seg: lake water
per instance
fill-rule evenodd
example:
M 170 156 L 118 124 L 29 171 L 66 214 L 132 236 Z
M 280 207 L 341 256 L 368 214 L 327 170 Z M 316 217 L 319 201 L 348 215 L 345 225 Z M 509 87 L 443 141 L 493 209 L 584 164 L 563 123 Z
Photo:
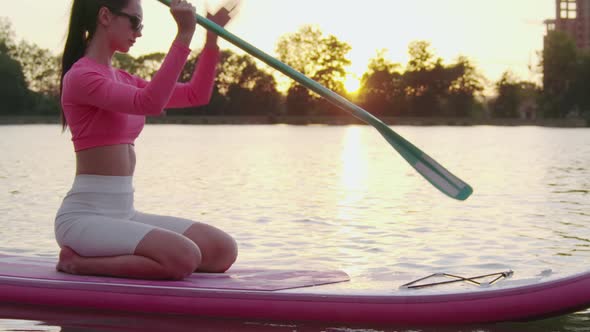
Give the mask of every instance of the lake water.
M 214 126 L 148 125 L 136 144 L 138 164 L 134 181 L 136 191 L 136 207 L 147 212 L 176 215 L 210 223 L 232 234 L 240 245 L 239 266 L 326 268 L 345 270 L 352 278 L 378 279 L 391 274 L 408 272 L 426 275 L 433 271 L 464 272 L 513 270 L 517 273 L 548 270 L 587 271 L 590 260 L 590 129 L 562 129 L 525 127 L 393 127 L 398 132 L 475 188 L 474 194 L 465 203 L 451 200 L 436 190 L 412 169 L 371 126 Z M 32 256 L 57 257 L 58 249 L 53 237 L 53 216 L 74 177 L 74 155 L 68 133 L 61 134 L 57 125 L 32 125 L 28 126 L 1 126 L 0 208 L 4 221 L 0 230 L 0 252 Z M 420 328 L 314 325 L 299 323 L 273 323 L 200 319 L 191 317 L 118 314 L 8 305 L 0 305 L 0 330 L 67 331 L 212 331 L 460 331 L 481 332 L 508 331 L 590 331 L 590 310 L 538 322 L 451 328 Z

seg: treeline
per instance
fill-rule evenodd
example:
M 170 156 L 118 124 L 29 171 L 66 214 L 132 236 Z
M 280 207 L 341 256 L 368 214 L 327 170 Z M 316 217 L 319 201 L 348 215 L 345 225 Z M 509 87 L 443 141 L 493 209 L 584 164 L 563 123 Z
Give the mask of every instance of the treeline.
M 574 43 L 564 34 L 550 33 L 540 66 L 544 71 L 543 89 L 532 82 L 520 81 L 508 72 L 495 85 L 496 97 L 487 100 L 482 94 L 486 80 L 470 60 L 462 56 L 448 64 L 434 54 L 428 41 L 415 41 L 408 46 L 409 60 L 405 65 L 391 62 L 381 50 L 371 60 L 361 82 L 359 92 L 349 96 L 344 86 L 347 68 L 351 63 L 346 56 L 353 47 L 331 35 L 325 35 L 315 26 L 304 26 L 296 32 L 282 36 L 277 43 L 276 52 L 278 59 L 332 90 L 344 95 L 377 116 L 497 117 L 502 118 L 517 118 L 523 105 L 533 103 L 539 117 L 562 118 L 574 113 L 581 114 L 590 109 L 589 93 L 585 93 L 583 83 L 590 78 L 590 55 L 576 50 Z M 320 116 L 339 116 L 347 114 L 295 82 L 279 90 L 275 74 L 249 56 L 223 49 L 212 102 L 198 110 L 176 110 L 175 114 L 211 115 Z M 0 18 L 0 115 L 34 114 L 42 115 L 59 113 L 60 56 L 25 41 L 17 43 L 9 20 Z M 154 53 L 138 57 L 122 54 L 115 54 L 113 65 L 148 80 L 154 75 L 165 57 L 165 53 Z M 195 65 L 196 54 L 187 63 L 181 76 L 182 81 L 189 81 Z

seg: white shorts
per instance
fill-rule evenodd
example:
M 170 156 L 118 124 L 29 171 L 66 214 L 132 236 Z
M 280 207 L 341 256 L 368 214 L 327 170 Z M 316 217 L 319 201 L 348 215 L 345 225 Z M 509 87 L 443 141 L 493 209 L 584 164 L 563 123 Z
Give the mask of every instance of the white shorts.
M 160 228 L 182 234 L 195 222 L 186 219 L 148 214 L 136 211 L 133 204 L 134 199 L 132 177 L 89 175 L 77 175 L 72 188 L 67 194 L 56 216 L 55 223 L 55 236 L 60 247 L 68 246 L 80 255 L 90 257 L 101 257 L 127 255 L 134 254 L 137 246 L 147 233 L 154 229 Z

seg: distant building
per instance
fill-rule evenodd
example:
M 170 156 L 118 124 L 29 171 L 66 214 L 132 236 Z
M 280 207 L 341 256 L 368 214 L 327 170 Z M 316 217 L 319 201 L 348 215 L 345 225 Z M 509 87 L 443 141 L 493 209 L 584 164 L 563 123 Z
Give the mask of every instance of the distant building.
M 556 4 L 556 18 L 547 20 L 545 21 L 547 32 L 553 31 L 555 30 L 564 32 L 570 35 L 576 43 L 578 49 L 583 49 L 590 50 L 590 0 L 555 0 Z

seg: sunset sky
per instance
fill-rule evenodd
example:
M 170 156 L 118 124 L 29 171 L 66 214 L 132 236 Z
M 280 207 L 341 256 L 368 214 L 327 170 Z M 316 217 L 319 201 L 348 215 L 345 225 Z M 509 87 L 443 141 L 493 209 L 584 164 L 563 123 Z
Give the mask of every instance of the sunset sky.
M 387 49 L 389 59 L 405 64 L 407 60 L 407 46 L 411 41 L 424 40 L 431 42 L 435 53 L 449 63 L 462 54 L 472 59 L 484 75 L 492 82 L 497 80 L 504 71 L 510 70 L 523 79 L 538 80 L 538 74 L 531 74 L 529 66 L 538 64 L 537 52 L 542 49 L 544 30 L 543 20 L 554 17 L 555 2 L 551 0 L 372 0 L 355 1 L 327 0 L 242 0 L 239 13 L 227 28 L 236 35 L 273 56 L 278 37 L 295 31 L 304 24 L 315 24 L 326 33 L 333 35 L 353 46 L 348 58 L 352 61 L 349 71 L 352 78 L 361 76 L 365 70 L 369 59 L 375 56 L 378 49 Z M 18 36 L 57 53 L 62 50 L 71 1 L 57 0 L 23 0 L 13 1 L 3 0 L 1 16 L 9 17 Z M 131 51 L 132 56 L 167 50 L 174 36 L 175 25 L 165 6 L 154 0 L 143 0 L 144 18 L 144 35 Z M 213 0 L 195 0 L 199 13 L 204 14 L 206 4 L 215 9 L 223 1 Z M 193 50 L 201 47 L 203 34 L 201 33 L 193 40 Z M 235 48 L 224 42 L 220 46 Z

